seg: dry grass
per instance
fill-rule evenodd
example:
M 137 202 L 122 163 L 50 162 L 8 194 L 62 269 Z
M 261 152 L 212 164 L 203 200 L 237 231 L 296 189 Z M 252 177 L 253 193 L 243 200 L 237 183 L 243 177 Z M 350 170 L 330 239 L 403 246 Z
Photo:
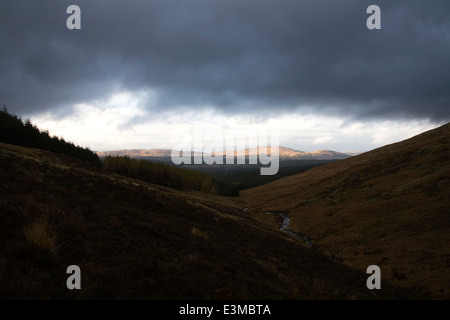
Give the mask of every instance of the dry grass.
M 191 234 L 201 238 L 205 240 L 209 240 L 209 235 L 207 233 L 200 230 L 195 227 L 194 226 L 191 230 Z
M 61 245 L 59 241 L 60 234 L 64 226 L 68 221 L 71 215 L 60 209 L 56 205 L 37 203 L 31 198 L 28 196 L 24 202 L 26 206 L 22 219 L 23 221 L 23 233 L 28 244 L 34 246 L 52 253 L 56 253 Z
M 30 244 L 52 252 L 56 252 L 58 248 L 57 243 L 58 233 L 56 227 L 50 223 L 47 217 L 42 216 L 37 219 L 28 225 L 24 229 L 24 234 L 27 242 Z

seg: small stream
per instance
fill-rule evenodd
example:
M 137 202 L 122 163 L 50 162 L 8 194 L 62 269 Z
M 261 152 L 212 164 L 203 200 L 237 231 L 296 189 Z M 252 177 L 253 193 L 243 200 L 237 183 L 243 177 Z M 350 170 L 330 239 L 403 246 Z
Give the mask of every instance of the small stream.
M 290 223 L 290 219 L 287 211 L 269 211 L 267 212 L 262 212 L 262 214 L 267 214 L 278 215 L 282 218 L 282 222 L 279 228 L 281 231 L 285 232 L 294 236 L 300 237 L 305 243 L 308 247 L 315 248 L 315 246 L 310 239 L 306 237 L 306 236 L 288 229 L 288 227 Z
M 262 214 L 279 215 L 282 219 L 282 221 L 279 227 L 280 230 L 294 236 L 299 237 L 303 240 L 305 244 L 309 247 L 320 251 L 320 249 L 315 245 L 314 244 L 311 239 L 310 239 L 304 235 L 293 231 L 288 228 L 290 223 L 290 219 L 288 215 L 290 213 L 287 211 L 268 211 L 264 212 L 260 212 L 260 214 Z M 339 262 L 338 258 L 332 254 L 328 252 L 324 253 L 323 254 L 325 255 L 333 261 L 335 262 Z M 244 211 L 247 211 L 248 208 L 245 208 Z

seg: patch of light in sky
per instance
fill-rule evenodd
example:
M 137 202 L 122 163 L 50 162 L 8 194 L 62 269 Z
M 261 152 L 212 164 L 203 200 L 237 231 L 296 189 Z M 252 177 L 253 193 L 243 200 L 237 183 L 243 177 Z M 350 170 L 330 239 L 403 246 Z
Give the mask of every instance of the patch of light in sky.
M 266 118 L 240 114 L 231 116 L 218 113 L 213 107 L 202 106 L 195 111 L 191 108 L 178 108 L 177 111 L 150 113 L 144 109 L 153 98 L 148 92 L 119 92 L 104 101 L 94 101 L 76 105 L 74 113 L 62 119 L 58 119 L 48 112 L 31 118 L 40 128 L 49 130 L 50 134 L 60 136 L 79 145 L 90 147 L 92 150 L 101 151 L 124 149 L 171 149 L 178 144 L 181 136 L 200 130 L 207 134 L 214 132 L 261 132 L 269 128 L 279 133 L 280 145 L 303 151 L 312 151 L 325 149 L 346 152 L 357 152 L 370 150 L 390 143 L 397 142 L 438 126 L 439 125 L 425 120 L 371 121 L 351 121 L 347 119 L 316 114 L 303 114 L 299 113 L 283 114 Z

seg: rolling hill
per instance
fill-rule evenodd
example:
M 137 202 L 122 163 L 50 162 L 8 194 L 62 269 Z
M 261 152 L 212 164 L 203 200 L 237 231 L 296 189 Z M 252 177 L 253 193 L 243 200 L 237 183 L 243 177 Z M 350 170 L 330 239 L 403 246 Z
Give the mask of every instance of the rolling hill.
M 373 264 L 380 266 L 383 278 L 399 286 L 410 289 L 425 297 L 440 299 L 450 298 L 450 187 L 450 123 L 404 141 L 385 146 L 363 154 L 325 165 L 258 187 L 240 192 L 243 203 L 255 218 L 277 228 L 281 222 L 277 215 L 263 215 L 259 213 L 271 211 L 283 212 L 290 217 L 289 229 L 306 236 L 322 251 L 331 254 L 348 266 L 361 269 Z
M 0 286 L 0 299 L 258 299 L 405 299 L 418 297 L 411 291 L 392 286 L 386 280 L 382 290 L 367 290 L 365 267 L 357 269 L 335 262 L 317 250 L 309 248 L 297 237 L 272 228 L 254 219 L 235 200 L 193 192 L 184 192 L 114 174 L 105 173 L 95 166 L 68 156 L 41 150 L 0 143 Z M 66 286 L 68 265 L 78 265 L 81 270 L 81 290 L 68 290 Z
M 282 159 L 314 160 L 335 160 L 348 158 L 350 155 L 330 150 L 321 150 L 310 152 L 306 152 L 284 147 L 279 147 L 279 157 Z M 128 156 L 134 158 L 149 158 L 153 157 L 158 158 L 169 158 L 170 161 L 171 153 L 171 149 L 122 149 L 124 150 L 106 151 L 97 152 L 99 157 L 104 157 L 108 155 L 113 156 Z M 234 152 L 235 156 L 238 154 L 245 154 L 247 157 L 251 152 L 258 153 L 258 149 L 248 149 L 244 150 L 239 150 Z M 201 152 L 193 152 L 193 155 L 201 155 Z M 219 152 L 218 155 L 225 155 L 227 152 Z
M 171 150 L 167 149 L 121 149 L 123 150 L 105 151 L 101 151 L 97 152 L 98 156 L 100 157 L 104 157 L 108 155 L 113 156 L 128 156 L 133 158 L 144 157 L 170 157 L 171 155 Z
M 286 147 L 280 146 L 278 149 L 279 158 L 282 160 L 337 160 L 344 159 L 349 157 L 349 155 L 342 153 L 334 151 L 328 150 L 320 150 L 309 152 L 301 151 L 293 149 Z M 245 155 L 246 158 L 251 154 L 256 155 L 260 152 L 259 148 L 244 149 L 238 150 L 234 152 L 234 156 L 241 155 Z M 226 156 L 227 151 L 223 152 L 219 152 L 218 154 Z M 270 153 L 271 151 L 271 146 L 267 147 L 267 152 Z

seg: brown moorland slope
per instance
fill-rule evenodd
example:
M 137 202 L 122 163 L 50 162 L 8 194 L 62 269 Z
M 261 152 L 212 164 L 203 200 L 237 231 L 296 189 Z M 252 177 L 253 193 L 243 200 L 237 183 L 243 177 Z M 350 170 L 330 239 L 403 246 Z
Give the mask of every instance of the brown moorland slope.
M 262 186 L 241 192 L 242 200 L 254 217 L 275 226 L 280 222 L 272 216 L 257 214 L 266 211 L 287 211 L 290 218 L 289 228 L 310 238 L 324 252 L 328 251 L 347 265 L 361 269 L 373 264 L 380 266 L 383 278 L 399 286 L 411 289 L 425 297 L 450 299 L 450 123 L 442 126 L 401 142 L 388 145 L 354 157 L 318 167 Z
M 5 299 L 204 299 L 396 299 L 417 297 L 409 291 L 384 284 L 383 290 L 370 291 L 366 287 L 367 275 L 363 272 L 332 261 L 316 250 L 309 249 L 298 239 L 250 218 L 248 214 L 216 196 L 183 192 L 117 175 L 110 175 L 73 158 L 44 151 L 0 143 L 0 270 L 0 298 Z M 68 290 L 66 286 L 68 265 L 77 265 L 82 269 L 81 290 Z

